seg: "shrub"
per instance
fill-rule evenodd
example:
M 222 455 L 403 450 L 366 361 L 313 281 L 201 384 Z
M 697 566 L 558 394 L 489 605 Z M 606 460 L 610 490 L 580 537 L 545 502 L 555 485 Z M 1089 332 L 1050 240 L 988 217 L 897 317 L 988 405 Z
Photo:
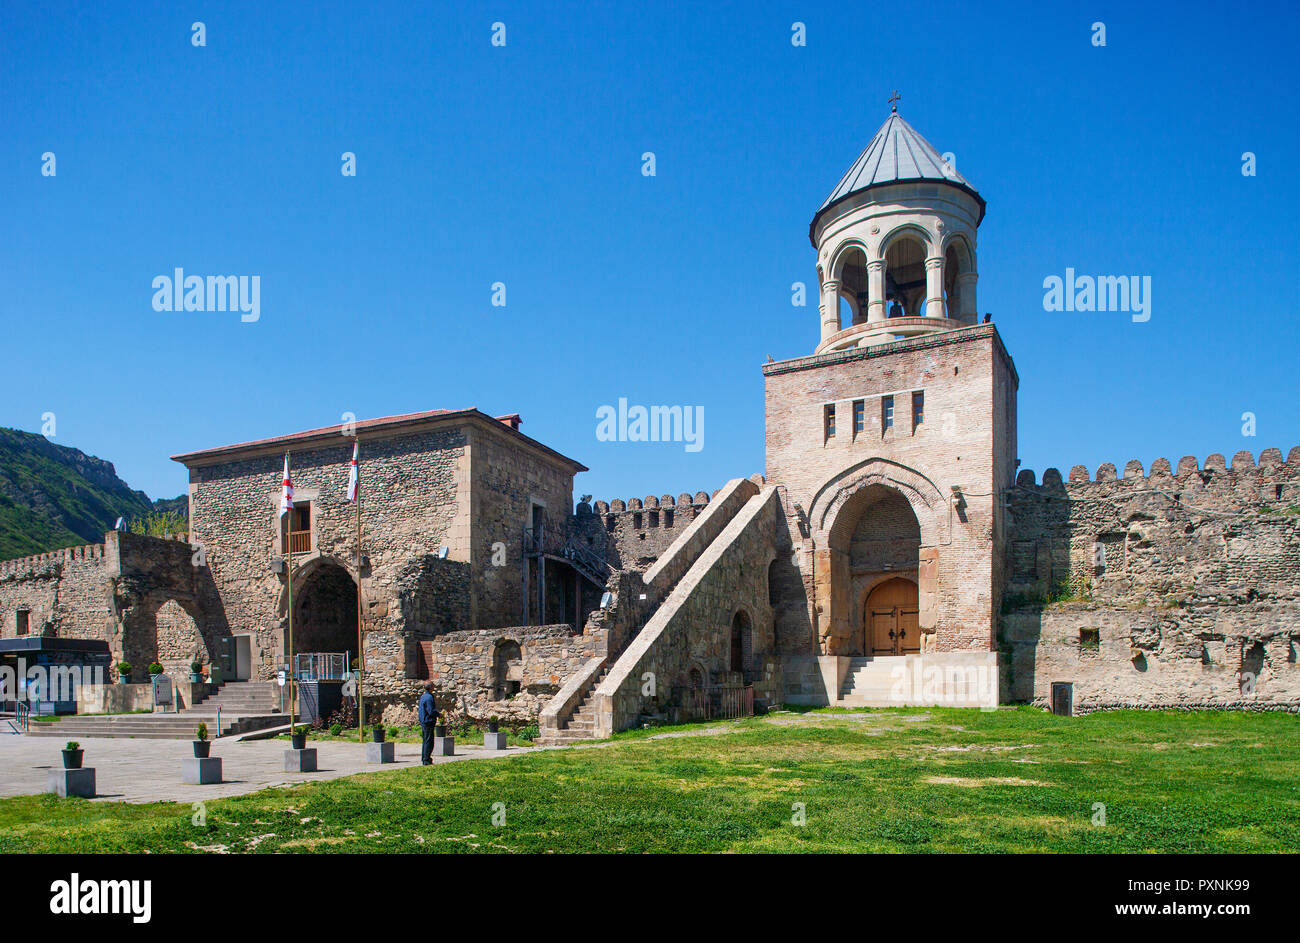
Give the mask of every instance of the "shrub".
M 79 742 L 75 741 L 68 741 L 65 746 L 64 749 L 69 751 L 76 750 L 80 748 Z
M 200 741 L 206 741 L 208 737 L 208 730 L 205 722 L 200 722 L 197 727 L 196 732 L 196 739 Z
M 335 736 L 339 736 L 343 730 L 342 724 L 335 722 L 330 727 L 330 733 Z
M 387 737 L 391 740 L 396 740 L 400 735 L 400 728 L 394 726 L 387 728 Z
M 301 724 L 294 727 L 292 730 L 293 735 L 305 736 L 309 733 L 310 727 L 305 724 Z
M 120 676 L 129 676 L 132 671 L 134 666 L 130 663 L 125 661 L 120 663 L 116 666 Z
M 163 666 L 157 662 L 152 662 L 148 667 L 148 672 L 152 675 L 162 674 L 164 670 Z
M 538 725 L 531 725 L 520 729 L 516 735 L 519 740 L 530 742 L 536 739 L 540 734 Z

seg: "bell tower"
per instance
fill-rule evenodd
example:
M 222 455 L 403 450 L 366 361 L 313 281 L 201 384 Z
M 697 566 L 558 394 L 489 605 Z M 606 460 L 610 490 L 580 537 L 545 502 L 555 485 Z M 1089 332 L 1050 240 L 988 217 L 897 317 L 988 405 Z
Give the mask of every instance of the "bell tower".
M 816 353 L 860 347 L 977 324 L 976 289 L 976 231 L 984 216 L 985 201 L 940 153 L 897 113 L 897 92 L 890 115 L 820 207 L 810 225 L 809 238 L 816 250 L 820 290 L 821 335 Z
M 809 230 L 820 280 L 820 339 L 812 354 L 765 364 L 766 479 L 783 487 L 808 607 L 803 622 L 777 615 L 776 632 L 795 651 L 811 623 L 810 645 L 823 681 L 800 679 L 833 704 L 849 690 L 866 691 L 882 705 L 897 703 L 887 679 L 897 670 L 917 678 L 936 672 L 947 680 L 898 695 L 907 703 L 998 703 L 996 619 L 1004 582 L 1007 524 L 1004 495 L 1015 476 L 1017 374 L 993 323 L 980 323 L 976 305 L 976 236 L 986 202 L 948 160 L 897 113 L 897 96 L 889 116 L 814 215 Z M 854 690 L 846 672 L 862 682 Z

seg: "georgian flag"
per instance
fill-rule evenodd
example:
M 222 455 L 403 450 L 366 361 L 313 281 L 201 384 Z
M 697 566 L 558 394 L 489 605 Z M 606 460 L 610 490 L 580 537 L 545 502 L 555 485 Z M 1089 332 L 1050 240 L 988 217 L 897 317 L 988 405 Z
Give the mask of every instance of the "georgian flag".
M 359 443 L 354 442 L 354 452 L 350 464 L 347 497 L 350 502 L 356 501 L 358 492 L 358 469 Z
M 280 506 L 280 516 L 293 509 L 293 499 L 294 489 L 290 478 L 289 465 L 289 458 L 287 453 L 285 457 Z

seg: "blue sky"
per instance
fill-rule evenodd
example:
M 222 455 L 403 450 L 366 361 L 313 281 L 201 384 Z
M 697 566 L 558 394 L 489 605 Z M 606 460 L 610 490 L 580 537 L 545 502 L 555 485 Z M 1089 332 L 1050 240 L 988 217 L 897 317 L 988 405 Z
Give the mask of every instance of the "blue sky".
M 956 164 L 989 203 L 979 235 L 979 311 L 991 313 L 1021 375 L 1019 445 L 1024 468 L 1097 464 L 1299 445 L 1300 247 L 1294 235 L 1300 200 L 1293 160 L 1300 147 L 1294 8 L 1187 4 L 921 4 L 876 9 L 867 4 L 501 4 L 211 3 L 6 3 L 0 11 L 0 302 L 7 350 L 0 378 L 0 424 L 39 432 L 44 412 L 56 414 L 55 441 L 109 459 L 127 482 L 157 498 L 182 493 L 186 476 L 169 454 L 336 423 L 345 410 L 364 418 L 441 407 L 522 413 L 525 432 L 592 467 L 575 488 L 603 499 L 710 489 L 763 468 L 762 361 L 810 354 L 818 340 L 814 256 L 806 235 L 811 216 L 887 115 L 890 90 L 901 90 L 900 113 Z M 227 312 L 154 312 L 151 280 L 180 266 L 188 273 L 260 275 L 261 320 L 250 324 Z M 1043 280 L 1065 272 L 1151 275 L 1153 317 L 1043 311 Z M 618 401 L 704 407 L 704 446 L 597 442 L 595 410 Z M 791 307 L 793 281 L 809 283 L 809 307 Z M 342 152 L 357 154 L 357 177 L 340 175 Z M 190 45 L 193 21 L 206 23 L 207 47 Z M 806 23 L 807 46 L 791 46 L 792 22 Z M 1242 152 L 1257 154 L 1257 177 L 1242 176 Z M 1091 45 L 1093 21 L 1106 23 L 1106 48 Z M 491 285 L 506 283 L 506 308 L 491 306 Z M 656 153 L 657 177 L 641 176 L 644 151 Z M 1244 411 L 1257 414 L 1257 437 L 1242 436 Z M 506 47 L 491 46 L 493 22 L 506 23 Z M 44 152 L 56 154 L 57 177 L 40 175 Z

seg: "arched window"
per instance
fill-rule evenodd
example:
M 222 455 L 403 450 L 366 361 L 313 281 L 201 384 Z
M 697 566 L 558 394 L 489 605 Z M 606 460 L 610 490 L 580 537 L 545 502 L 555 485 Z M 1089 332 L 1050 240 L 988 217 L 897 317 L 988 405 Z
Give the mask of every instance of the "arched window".
M 749 617 L 743 610 L 738 610 L 733 618 L 731 629 L 730 644 L 730 670 L 734 672 L 743 672 L 752 646 L 752 627 Z

